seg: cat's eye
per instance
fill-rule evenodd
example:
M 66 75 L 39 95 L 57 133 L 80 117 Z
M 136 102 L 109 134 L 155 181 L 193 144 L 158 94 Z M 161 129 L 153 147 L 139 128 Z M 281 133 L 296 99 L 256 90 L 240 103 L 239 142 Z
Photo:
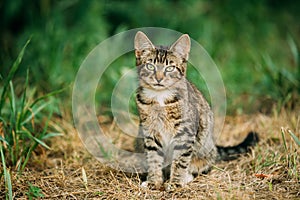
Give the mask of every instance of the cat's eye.
M 175 66 L 169 66 L 165 68 L 165 71 L 168 72 L 172 72 L 175 68 Z
M 149 63 L 147 63 L 146 66 L 147 69 L 151 71 L 154 71 L 155 70 L 155 66 Z

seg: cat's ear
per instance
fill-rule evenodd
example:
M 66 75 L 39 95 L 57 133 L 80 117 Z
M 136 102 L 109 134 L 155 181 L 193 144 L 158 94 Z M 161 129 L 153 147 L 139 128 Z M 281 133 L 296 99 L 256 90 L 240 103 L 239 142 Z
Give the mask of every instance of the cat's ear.
M 141 54 L 143 50 L 150 50 L 155 48 L 155 47 L 149 39 L 143 32 L 139 31 L 138 31 L 135 36 L 134 43 L 135 53 L 137 58 L 140 57 Z
M 179 54 L 180 56 L 186 60 L 188 60 L 190 49 L 191 44 L 190 39 L 191 38 L 187 35 L 189 34 L 185 34 L 181 36 L 170 48 L 170 50 L 175 52 Z

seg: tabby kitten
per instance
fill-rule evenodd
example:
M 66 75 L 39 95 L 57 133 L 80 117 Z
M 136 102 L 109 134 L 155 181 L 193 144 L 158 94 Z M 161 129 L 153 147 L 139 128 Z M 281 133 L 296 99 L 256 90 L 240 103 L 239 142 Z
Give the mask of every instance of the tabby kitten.
M 134 42 L 137 69 L 139 80 L 139 85 L 136 96 L 136 101 L 139 113 L 140 123 L 139 136 L 136 141 L 136 151 L 146 153 L 148 171 L 147 180 L 141 185 L 158 189 L 162 187 L 165 180 L 169 177 L 168 187 L 173 187 L 182 186 L 191 181 L 195 175 L 207 171 L 217 160 L 225 157 L 230 158 L 228 152 L 235 153 L 243 152 L 247 150 L 249 146 L 253 145 L 256 135 L 253 133 L 249 134 L 245 141 L 238 146 L 225 148 L 216 146 L 213 137 L 213 114 L 209 105 L 199 90 L 191 83 L 186 79 L 187 63 L 189 55 L 191 43 L 188 34 L 183 34 L 171 47 L 154 46 L 145 34 L 141 32 L 137 32 Z

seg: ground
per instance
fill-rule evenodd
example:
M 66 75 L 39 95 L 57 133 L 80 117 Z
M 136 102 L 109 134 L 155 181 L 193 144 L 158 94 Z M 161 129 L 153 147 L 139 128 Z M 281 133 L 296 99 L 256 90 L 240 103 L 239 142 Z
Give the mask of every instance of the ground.
M 198 177 L 184 188 L 179 188 L 172 192 L 145 189 L 140 187 L 141 183 L 137 175 L 128 175 L 110 168 L 100 163 L 90 154 L 86 150 L 72 125 L 63 120 L 59 120 L 55 124 L 60 124 L 61 130 L 67 134 L 56 138 L 51 141 L 52 151 L 47 151 L 40 149 L 34 154 L 31 162 L 21 176 L 12 170 L 13 194 L 16 199 L 26 199 L 30 196 L 34 196 L 34 191 L 29 194 L 30 187 L 39 189 L 36 193 L 42 194 L 44 199 L 244 199 L 300 199 L 300 148 L 289 135 L 287 129 L 292 130 L 299 139 L 300 125 L 300 113 L 282 111 L 280 114 L 265 115 L 261 114 L 251 115 L 241 115 L 233 117 L 226 117 L 224 128 L 222 134 L 217 140 L 218 144 L 227 145 L 233 145 L 243 140 L 249 131 L 259 132 L 260 142 L 252 151 L 236 160 L 216 164 L 210 173 Z M 111 132 L 117 131 L 115 125 L 106 122 L 104 126 Z M 0 193 L 0 199 L 5 199 L 3 180 L 1 180 Z M 282 137 L 282 130 L 286 138 Z

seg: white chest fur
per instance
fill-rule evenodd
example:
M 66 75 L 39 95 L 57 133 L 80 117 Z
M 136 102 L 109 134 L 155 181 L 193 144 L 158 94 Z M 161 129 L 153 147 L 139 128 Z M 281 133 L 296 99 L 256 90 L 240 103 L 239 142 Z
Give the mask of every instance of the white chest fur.
M 155 130 L 160 134 L 162 141 L 162 145 L 164 146 L 164 150 L 167 150 L 171 142 L 172 144 L 173 133 L 174 129 L 168 125 L 167 121 L 166 123 L 167 118 L 166 114 L 167 114 L 164 107 L 165 105 L 165 100 L 170 98 L 175 95 L 175 91 L 173 90 L 158 90 L 144 89 L 143 92 L 146 97 L 155 101 L 160 105 L 153 105 L 151 110 L 149 110 L 149 115 L 153 117 L 151 118 L 156 120 L 151 120 L 150 128 L 151 130 Z
M 155 90 L 147 89 L 145 88 L 143 92 L 144 92 L 144 96 L 145 95 L 150 99 L 152 99 L 156 101 L 161 105 L 159 106 L 165 106 L 165 100 L 173 96 L 174 95 L 174 91 L 172 90 L 167 90 L 169 89 L 163 90 Z

